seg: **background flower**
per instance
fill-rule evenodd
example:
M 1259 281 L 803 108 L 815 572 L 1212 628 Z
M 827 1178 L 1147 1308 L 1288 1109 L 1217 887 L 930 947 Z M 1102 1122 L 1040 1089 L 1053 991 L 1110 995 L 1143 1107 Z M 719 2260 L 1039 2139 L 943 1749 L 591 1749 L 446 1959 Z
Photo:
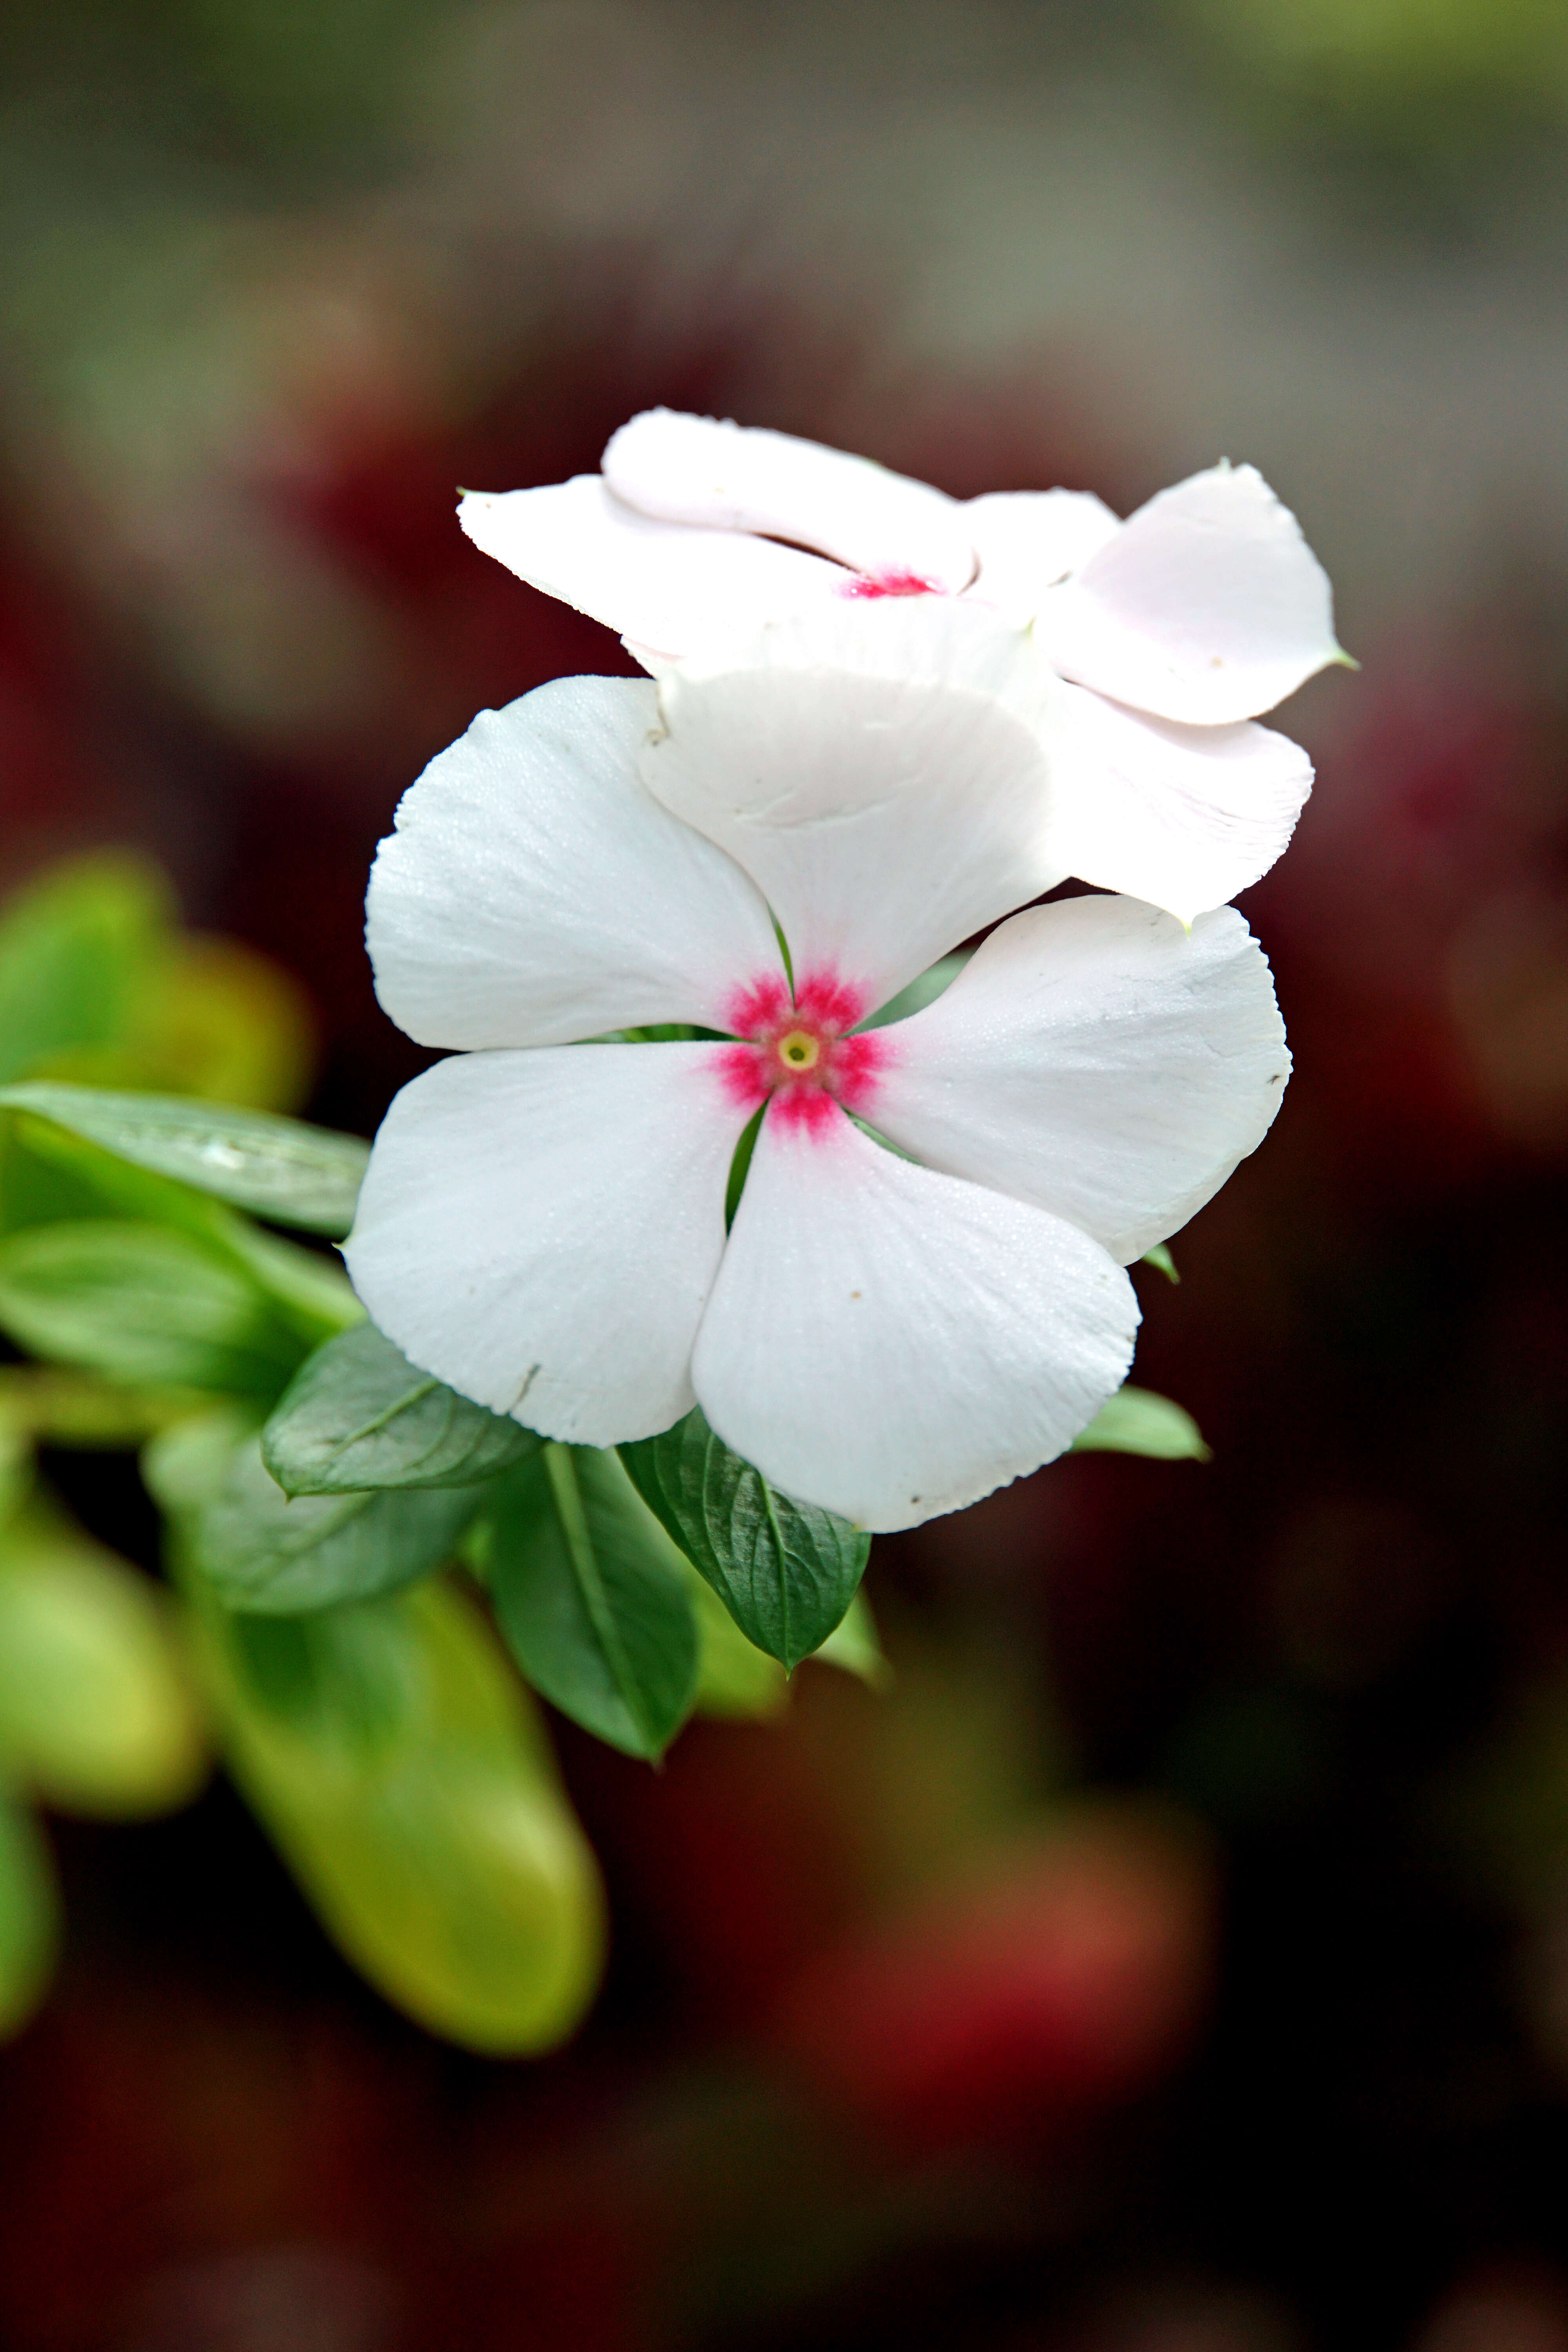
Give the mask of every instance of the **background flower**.
M 1251 467 L 1219 466 L 1159 494 L 1122 524 L 1097 497 L 1066 490 L 987 494 L 962 502 L 857 457 L 774 432 L 658 409 L 635 418 L 610 437 L 601 476 L 502 494 L 466 493 L 458 512 L 470 539 L 524 579 L 616 627 L 648 667 L 732 641 L 768 621 L 832 601 L 952 595 L 989 604 L 1026 625 L 1068 688 L 1047 702 L 1039 718 L 1056 778 L 1055 847 L 1064 873 L 1152 900 L 1186 919 L 1256 881 L 1285 847 L 1311 783 L 1310 763 L 1293 743 L 1248 723 L 1341 655 L 1332 632 L 1330 584 L 1291 516 Z

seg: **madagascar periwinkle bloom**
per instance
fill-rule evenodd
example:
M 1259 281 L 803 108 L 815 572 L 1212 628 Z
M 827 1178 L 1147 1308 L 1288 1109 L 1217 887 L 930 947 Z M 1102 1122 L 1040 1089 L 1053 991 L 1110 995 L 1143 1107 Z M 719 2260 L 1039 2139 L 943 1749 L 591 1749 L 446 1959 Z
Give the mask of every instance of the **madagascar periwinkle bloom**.
M 647 668 L 750 635 L 767 622 L 830 603 L 933 595 L 981 603 L 1026 633 L 1064 688 L 1043 707 L 1054 777 L 1053 855 L 1061 873 L 1150 900 L 1184 919 L 1226 901 L 1266 872 L 1286 846 L 1312 782 L 1310 761 L 1294 742 L 1253 722 L 1326 664 L 1345 658 L 1334 639 L 1330 583 L 1292 517 L 1252 467 L 1218 466 L 1160 493 L 1123 522 L 1095 496 L 1067 491 L 994 493 L 963 502 L 864 460 L 786 436 L 655 409 L 622 426 L 605 449 L 602 474 L 528 490 L 464 496 L 459 517 L 471 540 L 524 579 L 616 628 Z
M 479 719 L 406 793 L 371 877 L 367 934 L 382 1004 L 419 1043 L 453 1051 L 397 1097 L 376 1140 L 345 1257 L 368 1313 L 414 1362 L 471 1398 L 556 1438 L 603 1446 L 664 1430 L 699 1401 L 716 1432 L 784 1490 L 874 1529 L 904 1527 L 965 1504 L 1061 1453 L 1126 1375 L 1139 1313 L 1124 1266 L 1188 1219 L 1268 1130 L 1289 1067 L 1266 961 L 1234 909 L 1204 914 L 1191 928 L 1125 895 L 1028 907 L 1052 869 L 1042 738 L 1005 700 L 1017 633 L 956 602 L 915 599 L 772 628 L 750 647 L 647 680 L 563 678 Z M 944 993 L 909 1018 L 863 1025 L 946 951 L 996 925 Z M 725 1202 L 742 1135 L 760 1118 L 730 1232 Z M 634 1041 L 613 1034 L 668 1024 L 689 1034 Z

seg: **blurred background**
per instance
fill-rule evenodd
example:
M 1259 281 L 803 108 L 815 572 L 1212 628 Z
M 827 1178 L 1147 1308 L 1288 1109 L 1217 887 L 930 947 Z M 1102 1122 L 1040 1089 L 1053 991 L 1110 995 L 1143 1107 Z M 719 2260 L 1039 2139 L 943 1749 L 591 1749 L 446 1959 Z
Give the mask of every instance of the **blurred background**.
M 606 1991 L 571 2046 L 535 2063 L 468 2058 L 407 2025 L 353 1977 L 225 1783 L 154 1825 L 50 1821 L 69 1928 L 53 1997 L 0 2058 L 0 2339 L 22 2352 L 881 2352 L 1564 2351 L 1568 2345 L 1568 13 L 1558 0 L 50 0 L 0 17 L 0 885 L 106 845 L 158 860 L 193 924 L 245 941 L 295 977 L 317 1039 L 310 1115 L 367 1133 L 419 1057 L 375 1009 L 360 939 L 365 867 L 404 786 L 474 714 L 562 671 L 630 667 L 613 637 L 487 562 L 455 527 L 454 486 L 508 488 L 592 469 L 613 426 L 656 401 L 818 436 L 964 494 L 1066 483 L 1126 509 L 1224 455 L 1261 467 L 1328 565 L 1360 673 L 1316 680 L 1280 716 L 1320 764 L 1296 845 L 1244 907 L 1273 959 L 1298 1072 L 1269 1143 L 1175 1244 L 1179 1288 L 1147 1269 L 1138 1378 L 1191 1408 L 1215 1453 L 1209 1466 L 1086 1455 L 874 1550 L 868 1587 L 897 1674 L 886 1695 L 808 1667 L 777 1723 L 693 1726 L 658 1774 L 556 1726 L 569 1788 L 607 1874 L 614 1938 Z M 155 1522 L 129 1467 L 79 1459 L 58 1475 L 91 1532 L 149 1561 Z

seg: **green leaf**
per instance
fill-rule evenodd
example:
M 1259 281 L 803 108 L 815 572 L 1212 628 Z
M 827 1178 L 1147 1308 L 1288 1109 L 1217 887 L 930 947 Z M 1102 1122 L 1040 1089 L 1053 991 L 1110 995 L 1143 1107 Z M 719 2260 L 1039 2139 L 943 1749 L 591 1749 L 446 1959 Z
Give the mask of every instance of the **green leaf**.
M 603 1905 L 594 1858 L 564 1799 L 536 1712 L 505 1665 L 480 1615 L 447 1585 L 427 1585 L 413 1592 L 303 1619 L 232 1617 L 208 1599 L 196 1598 L 196 1656 L 233 1774 L 292 1868 L 329 1934 L 383 1995 L 430 2030 L 470 2048 L 499 2055 L 534 2053 L 557 2044 L 577 2023 L 597 1984 L 604 1946 Z
M 28 2020 L 42 1995 L 52 1971 L 59 1934 L 59 1905 L 53 1867 L 45 1840 L 31 1816 L 8 1796 L 0 1795 L 0 2037 L 13 2034 Z
M 738 1138 L 727 1179 L 724 1210 L 726 1234 L 731 1229 L 754 1152 L 766 1107 L 764 1102 L 747 1122 Z
M 864 1572 L 871 1538 L 826 1509 L 787 1498 L 718 1437 L 697 1408 L 671 1431 L 619 1448 L 622 1461 L 644 1500 L 720 1596 L 749 1640 L 790 1668 L 822 1644 L 844 1617 Z
M 942 958 L 858 1025 L 862 1031 L 875 1029 L 910 1016 L 935 1001 L 952 984 L 969 960 L 970 951 L 959 951 Z
M 7 1124 L 16 1129 L 3 1155 L 5 1225 L 11 1232 L 44 1223 L 92 1222 L 107 1215 L 153 1223 L 193 1236 L 232 1263 L 268 1297 L 309 1349 L 363 1318 L 363 1310 L 338 1264 L 321 1253 L 260 1229 L 230 1208 L 184 1183 L 132 1163 L 72 1131 L 25 1113 Z
M 0 1080 L 10 1080 L 68 1049 L 110 1044 L 125 1028 L 144 977 L 168 934 L 174 912 L 167 885 L 156 868 L 138 858 L 110 853 L 58 866 L 10 901 L 0 919 Z
M 1207 1461 L 1213 1457 L 1192 1417 L 1180 1406 L 1161 1395 L 1128 1384 L 1111 1397 L 1074 1443 L 1071 1451 L 1110 1450 L 1165 1460 L 1190 1459 Z
M 116 1217 L 159 1223 L 209 1238 L 237 1218 L 219 1203 L 180 1182 L 135 1165 L 55 1123 L 23 1110 L 0 1117 L 0 1168 L 3 1171 L 5 1230 L 11 1232 L 43 1223 Z
M 504 1475 L 491 1494 L 488 1570 L 498 1622 L 524 1674 L 562 1711 L 626 1753 L 651 1759 L 660 1755 L 691 1708 L 698 1669 L 698 1635 L 686 1584 L 686 1563 L 638 1496 L 614 1454 L 551 1443 Z
M 479 1486 L 300 1496 L 290 1501 L 263 1463 L 259 1438 L 252 1438 L 234 1452 L 221 1489 L 202 1507 L 192 1535 L 194 1561 L 228 1608 L 268 1614 L 321 1609 L 395 1591 L 428 1574 L 452 1558 L 458 1539 L 484 1496 Z
M 32 1227 L 0 1242 L 0 1326 L 30 1351 L 121 1379 L 275 1396 L 287 1381 L 301 1354 L 300 1342 L 253 1282 L 221 1253 L 189 1234 L 148 1224 L 103 1220 Z
M 38 1081 L 0 1087 L 0 1106 L 41 1117 L 145 1170 L 172 1178 L 275 1222 L 339 1237 L 349 1232 L 369 1148 L 360 1139 L 268 1113 L 210 1104 L 187 1097 L 111 1092 L 83 1087 Z
M 205 1740 L 162 1591 L 75 1530 L 36 1511 L 5 1536 L 0 1558 L 0 1769 L 9 1780 L 23 1781 L 48 1803 L 86 1813 L 116 1816 L 146 1814 L 183 1803 L 195 1794 L 205 1771 Z
M 541 1440 L 518 1423 L 468 1402 L 431 1376 L 419 1372 L 373 1325 L 363 1322 L 324 1345 L 300 1369 L 263 1430 L 262 1455 L 275 1482 L 289 1496 L 331 1494 L 375 1488 L 430 1488 L 473 1485 L 536 1451 Z
M 1168 1245 L 1161 1242 L 1143 1254 L 1142 1262 L 1156 1268 L 1173 1285 L 1179 1285 L 1181 1278 Z

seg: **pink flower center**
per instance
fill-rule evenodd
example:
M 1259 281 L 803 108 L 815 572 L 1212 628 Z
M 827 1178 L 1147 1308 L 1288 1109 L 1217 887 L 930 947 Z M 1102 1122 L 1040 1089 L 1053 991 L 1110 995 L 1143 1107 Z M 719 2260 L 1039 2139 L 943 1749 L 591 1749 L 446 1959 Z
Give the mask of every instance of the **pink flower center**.
M 782 976 L 766 975 L 736 992 L 728 1017 L 742 1042 L 720 1049 L 719 1065 L 726 1092 L 735 1107 L 749 1116 L 771 1100 L 773 1117 L 815 1129 L 831 1120 L 835 1106 L 864 1116 L 890 1051 L 884 1033 L 849 1034 L 869 1008 L 866 992 L 838 980 L 830 971 L 804 976 L 792 999 Z
M 890 569 L 878 573 L 855 575 L 838 593 L 848 599 L 871 599 L 888 597 L 905 597 L 929 593 L 941 594 L 945 593 L 938 582 L 906 570 Z

